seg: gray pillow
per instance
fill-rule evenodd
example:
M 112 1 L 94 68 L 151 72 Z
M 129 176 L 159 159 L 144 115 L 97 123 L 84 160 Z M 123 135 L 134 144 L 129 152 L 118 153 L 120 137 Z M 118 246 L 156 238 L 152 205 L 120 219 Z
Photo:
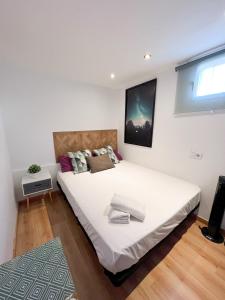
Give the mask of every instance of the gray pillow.
M 115 167 L 108 155 L 109 154 L 103 154 L 103 155 L 91 157 L 87 157 L 87 161 L 90 168 L 91 173 L 94 173 L 105 170 Z
M 119 163 L 119 161 L 116 156 L 114 152 L 112 147 L 109 145 L 103 148 L 95 149 L 93 151 L 94 155 L 98 156 L 106 154 L 108 154 L 109 158 L 111 159 L 114 164 Z

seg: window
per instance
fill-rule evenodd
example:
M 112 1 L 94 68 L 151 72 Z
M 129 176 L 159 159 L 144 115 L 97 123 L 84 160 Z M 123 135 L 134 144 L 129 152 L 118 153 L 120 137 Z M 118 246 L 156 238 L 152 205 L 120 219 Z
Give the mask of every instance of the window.
M 183 114 L 195 112 L 201 112 L 225 110 L 225 49 L 220 51 L 198 59 L 185 64 L 176 68 L 176 71 L 178 71 L 178 76 L 176 96 L 175 114 Z
M 225 59 L 217 59 L 209 63 L 203 64 L 203 65 L 199 67 L 199 69 L 197 73 L 195 96 L 198 97 L 212 96 L 212 95 L 225 93 Z

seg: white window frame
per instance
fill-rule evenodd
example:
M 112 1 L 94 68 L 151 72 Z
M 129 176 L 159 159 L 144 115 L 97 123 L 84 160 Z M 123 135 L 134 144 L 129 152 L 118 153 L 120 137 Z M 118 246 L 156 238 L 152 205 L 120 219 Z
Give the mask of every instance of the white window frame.
M 210 100 L 216 97 L 218 98 L 223 97 L 225 96 L 225 92 L 219 93 L 210 94 L 206 95 L 200 96 L 197 95 L 197 91 L 201 73 L 206 69 L 212 67 L 219 65 L 225 64 L 225 56 L 217 58 L 216 58 L 210 61 L 201 63 L 198 68 L 196 73 L 196 77 L 193 83 L 193 95 L 194 100 L 198 101 L 201 100 Z

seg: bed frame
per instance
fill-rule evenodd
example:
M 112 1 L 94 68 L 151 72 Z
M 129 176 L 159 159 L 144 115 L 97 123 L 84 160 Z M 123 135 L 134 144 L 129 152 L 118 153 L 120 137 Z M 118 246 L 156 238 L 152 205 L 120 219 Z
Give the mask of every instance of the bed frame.
M 102 130 L 80 131 L 71 131 L 57 132 L 53 132 L 53 139 L 54 143 L 55 155 L 56 162 L 58 162 L 60 156 L 65 154 L 71 151 L 77 151 L 83 149 L 89 149 L 91 150 L 101 148 L 107 145 L 111 145 L 115 151 L 117 148 L 117 129 L 110 129 L 108 130 Z
M 105 130 L 83 131 L 57 132 L 53 132 L 53 136 L 55 151 L 56 162 L 58 162 L 59 156 L 65 154 L 69 151 L 75 151 L 87 148 L 91 150 L 103 147 L 107 145 L 112 145 L 113 149 L 117 149 L 117 129 L 112 129 L 110 130 Z M 127 269 L 117 273 L 118 274 L 114 274 L 104 268 L 104 273 L 108 276 L 111 281 L 115 286 L 119 286 L 135 271 L 145 258 L 145 256 L 150 252 L 147 252 L 139 261 L 139 262 Z M 87 238 L 90 242 L 94 250 L 95 249 L 92 243 L 87 234 L 77 218 L 77 221 L 81 227 Z M 57 181 L 58 186 L 67 201 L 67 199 L 65 195 L 58 182 Z M 199 203 L 189 214 L 188 216 L 192 214 L 199 206 Z M 178 226 L 182 224 L 185 220 L 178 225 Z

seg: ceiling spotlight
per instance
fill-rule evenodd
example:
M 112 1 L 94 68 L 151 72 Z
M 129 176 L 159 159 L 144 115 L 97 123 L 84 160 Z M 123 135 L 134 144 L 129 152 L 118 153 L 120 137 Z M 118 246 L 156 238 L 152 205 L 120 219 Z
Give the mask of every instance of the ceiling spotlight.
M 111 79 L 114 79 L 115 78 L 115 74 L 113 73 L 111 73 L 110 76 Z
M 150 53 L 146 53 L 144 56 L 145 61 L 146 60 L 149 60 L 151 58 L 151 54 Z

